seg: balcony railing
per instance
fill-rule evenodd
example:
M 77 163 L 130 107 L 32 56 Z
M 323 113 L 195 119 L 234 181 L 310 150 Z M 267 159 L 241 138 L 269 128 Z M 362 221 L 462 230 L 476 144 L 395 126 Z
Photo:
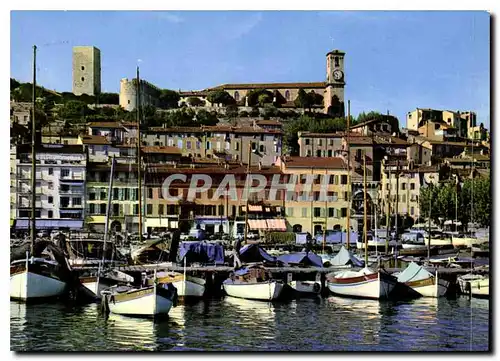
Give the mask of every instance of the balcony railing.
M 58 178 L 63 181 L 84 181 L 85 179 L 86 178 L 82 175 L 76 175 L 62 176 L 62 175 Z
M 83 188 L 81 189 L 59 189 L 59 193 L 62 194 L 77 194 L 79 195 L 84 193 L 84 189 Z

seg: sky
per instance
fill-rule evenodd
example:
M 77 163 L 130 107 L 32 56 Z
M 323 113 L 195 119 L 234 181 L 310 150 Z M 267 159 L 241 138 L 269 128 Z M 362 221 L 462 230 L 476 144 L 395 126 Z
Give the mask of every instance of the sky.
M 478 123 L 490 124 L 490 14 L 482 11 L 223 11 L 11 11 L 11 77 L 24 81 L 32 81 L 32 46 L 37 44 L 37 84 L 59 91 L 72 91 L 72 46 L 92 45 L 101 49 L 101 72 L 102 92 L 119 92 L 120 78 L 134 78 L 136 66 L 140 66 L 141 77 L 161 88 L 177 90 L 197 90 L 226 83 L 293 82 L 326 81 L 326 53 L 335 48 L 345 52 L 345 100 L 351 100 L 351 114 L 356 116 L 363 111 L 387 112 L 398 117 L 401 126 L 406 127 L 406 113 L 418 107 L 478 112 Z

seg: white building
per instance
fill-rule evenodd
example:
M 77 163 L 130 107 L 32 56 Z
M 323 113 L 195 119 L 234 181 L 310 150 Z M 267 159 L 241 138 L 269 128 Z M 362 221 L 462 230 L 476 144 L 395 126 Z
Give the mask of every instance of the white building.
M 67 145 L 43 144 L 37 148 L 36 183 L 36 229 L 79 229 L 83 227 L 85 203 L 85 186 L 87 155 L 82 145 Z M 16 179 L 17 207 L 15 228 L 20 230 L 29 228 L 31 209 L 31 179 L 32 175 L 31 166 L 31 144 L 26 144 L 17 146 L 16 169 Z
M 10 226 L 12 227 L 14 221 L 16 217 L 16 203 L 17 205 L 16 197 L 17 199 L 16 192 L 16 146 L 11 145 L 10 152 L 10 218 L 11 222 Z

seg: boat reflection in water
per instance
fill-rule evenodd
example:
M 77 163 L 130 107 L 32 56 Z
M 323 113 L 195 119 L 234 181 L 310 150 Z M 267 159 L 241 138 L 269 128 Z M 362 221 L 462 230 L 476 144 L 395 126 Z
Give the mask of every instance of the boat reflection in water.
M 114 350 L 127 351 L 155 351 L 159 349 L 172 348 L 176 346 L 178 342 L 175 332 L 171 329 L 179 327 L 177 323 L 171 323 L 168 316 L 160 319 L 154 319 L 136 318 L 110 313 L 106 320 L 106 338 L 113 341 L 115 346 Z
M 378 300 L 345 298 L 343 297 L 331 296 L 326 300 L 328 305 L 332 310 L 332 317 L 337 320 L 336 323 L 343 325 L 342 330 L 338 330 L 342 335 L 339 341 L 339 350 L 373 350 L 375 345 L 380 345 L 380 337 L 382 314 L 382 303 Z
M 239 320 L 240 324 L 245 324 L 252 325 L 256 323 L 263 322 L 274 322 L 275 318 L 275 311 L 274 306 L 272 302 L 268 302 L 258 301 L 243 299 L 232 297 L 224 297 L 224 303 L 229 306 L 233 308 L 236 313 L 241 316 Z

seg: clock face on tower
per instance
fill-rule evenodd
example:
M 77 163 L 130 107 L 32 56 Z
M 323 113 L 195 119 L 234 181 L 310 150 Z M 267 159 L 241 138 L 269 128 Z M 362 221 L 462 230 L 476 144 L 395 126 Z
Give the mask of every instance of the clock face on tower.
M 343 77 L 343 72 L 340 70 L 335 70 L 333 73 L 333 78 L 336 80 L 341 80 Z

